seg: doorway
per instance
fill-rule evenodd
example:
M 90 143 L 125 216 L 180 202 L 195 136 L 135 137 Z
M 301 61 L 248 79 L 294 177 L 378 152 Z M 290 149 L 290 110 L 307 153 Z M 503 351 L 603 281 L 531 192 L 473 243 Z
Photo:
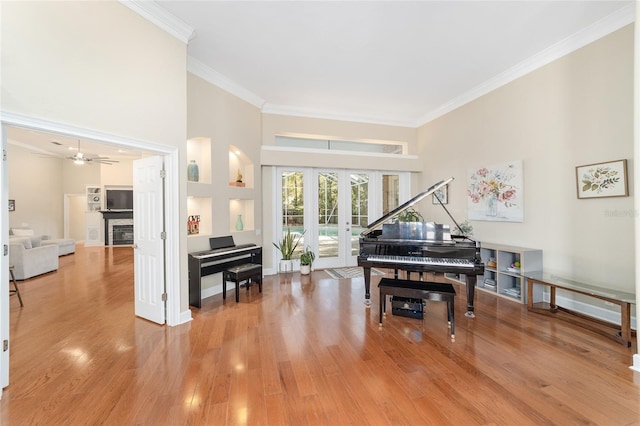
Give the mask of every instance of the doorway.
M 293 257 L 297 258 L 302 250 L 308 247 L 316 253 L 315 268 L 327 268 L 353 266 L 357 264 L 360 234 L 366 229 L 367 225 L 399 205 L 400 201 L 409 194 L 409 172 L 384 172 L 363 170 L 300 168 L 278 168 L 275 176 L 278 181 L 277 196 L 280 201 L 276 225 L 276 235 L 284 235 L 289 231 L 300 240 Z
M 165 235 L 166 256 L 164 260 L 164 271 L 167 283 L 166 294 L 167 299 L 165 321 L 167 325 L 177 325 L 191 319 L 183 316 L 180 310 L 181 276 L 179 244 L 179 208 L 180 204 L 178 175 L 179 176 L 178 148 L 103 133 L 53 122 L 3 112 L 1 128 L 3 151 L 6 155 L 7 143 L 7 130 L 11 127 L 19 127 L 41 132 L 63 135 L 80 139 L 87 139 L 110 145 L 154 153 L 163 157 L 165 162 L 165 194 L 164 217 L 166 218 Z M 9 326 L 8 257 L 5 252 L 2 260 L 0 304 L 0 341 L 9 341 Z M 0 352 L 0 391 L 9 384 L 9 350 Z M 0 166 L 0 185 L 2 193 L 2 203 L 6 208 L 8 196 L 7 161 L 3 161 Z M 3 214 L 2 227 L 2 238 L 8 247 L 8 218 Z

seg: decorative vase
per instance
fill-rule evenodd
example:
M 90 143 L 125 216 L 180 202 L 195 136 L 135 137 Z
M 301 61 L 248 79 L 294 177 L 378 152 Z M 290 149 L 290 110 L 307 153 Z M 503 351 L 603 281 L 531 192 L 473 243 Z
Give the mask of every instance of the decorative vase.
M 243 226 L 242 215 L 240 214 L 239 213 L 237 219 L 236 223 L 235 228 L 237 231 L 241 231 L 243 230 Z
M 188 173 L 188 181 L 197 182 L 199 181 L 199 170 L 198 166 L 195 161 L 196 160 L 191 160 L 190 164 L 189 162 L 187 173 Z
M 490 196 L 487 200 L 486 216 L 492 217 L 496 217 L 498 212 L 498 208 L 497 197 L 495 196 Z

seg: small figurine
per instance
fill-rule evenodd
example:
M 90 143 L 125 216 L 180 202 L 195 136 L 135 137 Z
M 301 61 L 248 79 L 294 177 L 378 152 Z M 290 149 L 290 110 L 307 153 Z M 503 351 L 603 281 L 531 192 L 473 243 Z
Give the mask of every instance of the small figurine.
M 238 169 L 237 173 L 236 182 L 241 183 L 242 183 L 242 180 L 243 176 L 240 171 L 240 169 Z

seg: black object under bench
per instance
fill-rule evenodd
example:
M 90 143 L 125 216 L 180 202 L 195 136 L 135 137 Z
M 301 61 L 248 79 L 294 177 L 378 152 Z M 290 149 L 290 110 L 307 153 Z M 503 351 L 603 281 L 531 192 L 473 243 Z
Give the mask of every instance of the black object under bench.
M 455 341 L 454 301 L 456 293 L 453 284 L 422 281 L 404 280 L 400 279 L 382 278 L 378 286 L 380 294 L 380 314 L 379 325 L 382 326 L 383 320 L 383 316 L 386 316 L 386 295 L 418 299 L 423 299 L 433 301 L 443 301 L 447 303 L 447 317 L 450 330 L 451 342 Z

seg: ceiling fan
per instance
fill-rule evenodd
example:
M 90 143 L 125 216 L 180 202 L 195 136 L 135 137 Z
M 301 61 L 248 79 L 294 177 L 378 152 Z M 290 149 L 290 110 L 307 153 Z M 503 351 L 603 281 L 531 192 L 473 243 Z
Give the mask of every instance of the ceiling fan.
M 78 148 L 76 152 L 73 156 L 65 157 L 66 158 L 74 161 L 75 164 L 81 165 L 86 163 L 90 164 L 93 162 L 102 164 L 111 165 L 120 161 L 107 158 L 109 157 L 92 156 L 86 155 L 81 152 L 80 147 L 80 142 L 78 139 Z

